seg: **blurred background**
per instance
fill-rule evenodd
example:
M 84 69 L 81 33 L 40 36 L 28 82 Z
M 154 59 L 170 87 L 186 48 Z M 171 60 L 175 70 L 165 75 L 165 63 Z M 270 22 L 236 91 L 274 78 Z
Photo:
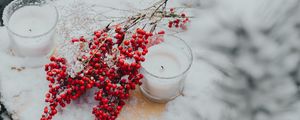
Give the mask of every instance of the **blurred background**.
M 295 120 L 299 119 L 300 108 L 299 104 L 300 92 L 300 57 L 299 4 L 299 0 L 204 0 L 192 5 L 198 5 L 194 13 L 197 17 L 192 26 L 193 38 L 192 42 L 196 51 L 196 58 L 207 62 L 223 73 L 225 79 L 216 84 L 219 90 L 218 97 L 232 111 L 225 114 L 222 120 Z
M 191 115 L 195 115 L 189 119 L 202 120 L 300 120 L 300 17 L 299 0 L 178 0 L 177 2 L 187 7 L 192 7 L 192 13 L 195 17 L 192 21 L 189 31 L 189 38 L 186 39 L 192 46 L 197 61 L 203 61 L 214 67 L 218 72 L 222 74 L 222 79 L 214 83 L 217 89 L 213 94 L 214 98 L 222 103 L 223 109 L 219 112 L 213 111 L 216 109 L 206 110 L 216 115 L 212 117 L 205 117 L 201 111 L 205 111 L 200 105 Z M 0 13 L 2 13 L 4 6 L 12 0 L 0 0 Z M 173 117 L 167 115 L 165 119 L 173 119 Z M 215 107 L 212 102 L 208 107 Z M 5 111 L 3 106 L 1 112 Z M 184 118 L 187 116 L 180 116 Z

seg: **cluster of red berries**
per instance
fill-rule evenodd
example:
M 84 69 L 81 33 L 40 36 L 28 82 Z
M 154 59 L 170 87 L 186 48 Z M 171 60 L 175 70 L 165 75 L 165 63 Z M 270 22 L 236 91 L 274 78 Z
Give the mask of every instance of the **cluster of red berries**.
M 79 70 L 73 70 L 72 61 L 68 61 L 64 58 L 60 57 L 50 57 L 50 63 L 45 65 L 45 69 L 49 83 L 49 90 L 46 94 L 45 102 L 49 103 L 44 109 L 41 120 L 51 120 L 57 113 L 58 107 L 64 107 L 73 100 L 77 99 L 90 89 L 95 88 L 94 99 L 99 103 L 93 107 L 92 112 L 95 116 L 95 120 L 115 120 L 125 104 L 125 100 L 130 97 L 130 90 L 135 90 L 137 85 L 142 85 L 141 80 L 143 76 L 139 71 L 142 62 L 146 61 L 144 56 L 148 53 L 148 48 L 153 45 L 158 44 L 163 41 L 163 36 L 166 32 L 162 30 L 156 33 L 152 32 L 155 30 L 157 23 L 149 24 L 151 29 L 150 32 L 144 30 L 133 26 L 138 25 L 137 21 L 145 18 L 138 17 L 133 21 L 129 20 L 123 24 L 125 25 L 120 24 L 113 27 L 107 26 L 104 30 L 95 31 L 90 40 L 83 37 L 71 39 L 71 41 L 75 46 L 79 44 L 79 52 L 75 62 L 83 63 Z M 185 13 L 177 14 L 174 9 L 170 9 L 170 12 L 161 12 L 164 14 L 162 18 L 173 18 L 168 25 L 169 28 L 180 28 L 186 31 L 186 24 L 189 20 Z M 159 9 L 165 10 L 162 6 L 168 1 L 161 1 L 161 5 L 154 11 L 153 15 L 157 12 L 161 13 Z M 77 71 L 74 75 L 73 71 Z M 151 21 L 152 17 L 148 20 Z
M 175 13 L 175 9 L 173 8 L 171 8 L 170 11 L 172 15 L 176 15 L 179 16 L 177 19 L 169 21 L 168 23 L 168 27 L 171 28 L 175 27 L 176 28 L 180 28 L 184 30 L 188 29 L 187 28 L 187 25 L 186 24 L 190 21 L 188 17 L 187 17 L 185 13 L 180 13 L 182 14 L 178 15 Z
M 84 94 L 86 90 L 91 89 L 95 84 L 95 80 L 90 78 L 90 77 L 83 75 L 83 72 L 78 73 L 78 74 L 75 78 L 70 77 L 67 73 L 67 61 L 63 58 L 56 57 L 52 56 L 50 59 L 51 63 L 45 65 L 45 70 L 47 74 L 47 79 L 50 83 L 49 84 L 49 90 L 47 94 L 46 92 L 46 97 L 45 102 L 49 102 L 49 106 L 44 107 L 44 112 L 42 116 L 41 120 L 50 120 L 57 112 L 57 106 L 65 107 L 67 105 L 65 104 L 70 104 L 72 99 L 73 100 L 78 98 L 83 94 Z
M 118 26 L 112 29 L 106 29 L 94 32 L 93 39 L 91 40 L 87 40 L 83 37 L 71 40 L 73 43 L 80 42 L 80 44 L 86 44 L 90 50 L 86 51 L 90 56 L 82 56 L 81 62 L 86 63 L 83 70 L 77 73 L 75 77 L 71 77 L 67 72 L 67 62 L 64 58 L 54 57 L 50 57 L 51 63 L 45 65 L 45 70 L 47 73 L 47 80 L 50 81 L 49 88 L 45 101 L 50 104 L 44 108 L 44 112 L 40 120 L 51 120 L 56 113 L 57 115 L 57 107 L 59 106 L 64 107 L 73 100 L 78 98 L 88 90 L 92 88 L 97 88 L 97 91 L 94 95 L 94 99 L 98 101 L 98 105 L 94 106 L 92 112 L 95 116 L 95 120 L 115 120 L 125 104 L 125 100 L 129 98 L 130 94 L 129 90 L 134 90 L 136 86 L 142 84 L 141 80 L 144 76 L 138 72 L 141 67 L 141 62 L 145 61 L 144 55 L 148 52 L 147 48 L 148 44 L 151 40 L 153 33 L 147 32 L 142 29 L 138 28 L 135 32 L 130 34 L 124 31 L 122 27 Z M 164 34 L 164 30 L 156 34 Z
M 140 80 L 143 78 L 143 75 L 139 73 L 139 68 L 141 68 L 141 62 L 145 61 L 144 55 L 146 55 L 148 51 L 146 46 L 149 42 L 148 38 L 152 36 L 152 33 L 148 33 L 141 29 L 137 29 L 135 33 L 131 35 L 130 39 L 124 39 L 125 33 L 119 26 L 115 30 L 116 33 L 114 37 L 117 42 L 111 45 L 118 45 L 117 49 L 115 49 L 119 54 L 112 53 L 106 52 L 102 53 L 102 55 L 111 54 L 113 62 L 111 66 L 105 65 L 98 68 L 100 70 L 99 74 L 94 77 L 100 78 L 96 86 L 99 88 L 99 91 L 95 93 L 94 98 L 99 101 L 99 104 L 93 108 L 93 113 L 97 119 L 104 120 L 112 120 L 116 119 L 122 108 L 125 104 L 124 100 L 128 99 L 130 95 L 129 91 L 135 89 L 137 84 L 138 85 L 142 84 Z M 94 62 L 90 62 L 90 65 L 97 64 L 99 61 L 92 60 Z M 108 47 L 109 51 L 115 48 Z M 100 61 L 101 64 L 105 64 L 105 61 Z M 101 59 L 105 56 L 100 56 Z M 105 38 L 105 32 L 103 36 Z M 104 71 L 101 75 L 101 71 Z M 98 41 L 96 40 L 94 43 Z

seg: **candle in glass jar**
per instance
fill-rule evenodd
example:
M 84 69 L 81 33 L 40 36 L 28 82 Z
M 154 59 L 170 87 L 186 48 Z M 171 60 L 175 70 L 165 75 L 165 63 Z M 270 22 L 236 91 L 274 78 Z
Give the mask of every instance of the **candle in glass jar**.
M 48 11 L 51 11 L 51 8 L 46 6 L 40 7 L 42 6 L 24 6 L 13 13 L 9 21 L 9 28 L 16 33 L 23 36 L 35 36 L 43 34 L 50 30 L 51 28 L 55 23 L 55 18 L 51 18 L 49 15 Z
M 58 15 L 56 10 L 55 7 L 48 5 L 30 5 L 26 6 L 26 5 L 15 10 L 8 19 L 7 27 L 9 32 L 12 39 L 12 47 L 15 51 L 17 55 L 28 57 L 35 57 L 44 56 L 48 54 L 52 49 L 53 48 L 53 44 L 54 28 L 56 24 Z
M 183 88 L 183 87 L 185 76 L 184 72 L 189 68 L 190 62 L 187 55 L 184 53 L 182 49 L 174 47 L 165 43 L 160 43 L 160 44 L 150 47 L 149 50 L 148 54 L 145 56 L 146 60 L 142 65 L 143 67 L 142 72 L 144 75 L 144 79 L 142 80 L 143 84 L 142 83 L 141 89 L 144 94 L 148 94 L 151 98 L 158 102 L 163 101 L 167 101 L 174 98 L 180 94 Z

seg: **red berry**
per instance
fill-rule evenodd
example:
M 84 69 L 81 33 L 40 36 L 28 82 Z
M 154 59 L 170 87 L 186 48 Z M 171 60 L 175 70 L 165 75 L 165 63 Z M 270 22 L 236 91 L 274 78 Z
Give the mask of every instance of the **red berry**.
M 183 13 L 182 12 L 181 17 L 185 18 L 187 16 L 185 15 L 187 14 Z
M 101 36 L 101 33 L 100 32 L 96 32 L 95 36 L 98 38 L 102 37 Z
M 57 59 L 53 56 L 51 56 L 50 59 L 50 61 L 55 61 Z
M 45 107 L 44 109 L 44 113 L 48 113 L 48 107 Z
M 170 8 L 170 12 L 174 12 L 174 8 Z
M 78 42 L 80 41 L 76 38 L 73 38 L 71 41 L 73 43 Z
M 162 30 L 157 33 L 159 34 L 165 34 L 165 31 Z
M 126 40 L 123 42 L 125 43 L 123 44 L 128 46 L 130 42 L 127 40 Z

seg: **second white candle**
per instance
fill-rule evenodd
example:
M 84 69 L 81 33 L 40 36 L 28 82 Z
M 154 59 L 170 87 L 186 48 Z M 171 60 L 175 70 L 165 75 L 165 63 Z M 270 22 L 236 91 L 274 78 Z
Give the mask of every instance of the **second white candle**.
M 185 75 L 183 74 L 188 67 L 189 65 L 189 60 L 187 55 L 182 50 L 167 44 L 163 43 L 156 45 L 149 48 L 149 52 L 146 56 L 146 61 L 142 64 L 144 71 L 143 75 L 144 73 L 145 79 L 144 77 L 143 82 L 142 89 L 146 92 L 152 97 L 156 99 L 167 100 L 172 99 L 180 94 L 181 90 L 182 90 L 183 84 L 185 77 Z

